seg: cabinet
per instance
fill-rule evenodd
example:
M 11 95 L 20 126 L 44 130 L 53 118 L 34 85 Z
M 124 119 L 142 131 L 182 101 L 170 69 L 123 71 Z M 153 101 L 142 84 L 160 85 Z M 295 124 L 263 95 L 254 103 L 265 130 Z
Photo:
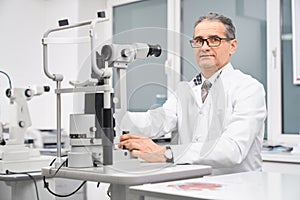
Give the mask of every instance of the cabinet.
M 282 153 L 283 152 L 278 153 L 268 152 L 263 152 L 262 154 L 263 162 L 263 166 L 262 164 L 263 171 L 270 172 L 288 173 L 291 174 L 300 174 L 300 154 Z

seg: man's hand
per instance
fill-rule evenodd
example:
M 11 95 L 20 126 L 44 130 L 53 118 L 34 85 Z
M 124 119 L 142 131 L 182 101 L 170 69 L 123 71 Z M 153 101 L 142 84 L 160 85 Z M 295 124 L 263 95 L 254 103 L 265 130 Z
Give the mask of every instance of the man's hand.
M 129 150 L 130 150 L 132 155 L 136 157 L 138 157 L 146 161 L 151 162 L 165 162 L 166 158 L 164 154 L 166 150 L 166 148 L 162 146 L 160 146 L 156 144 L 149 138 L 145 136 L 134 134 L 125 134 L 120 137 L 120 142 L 118 146 L 120 148 L 124 147 Z

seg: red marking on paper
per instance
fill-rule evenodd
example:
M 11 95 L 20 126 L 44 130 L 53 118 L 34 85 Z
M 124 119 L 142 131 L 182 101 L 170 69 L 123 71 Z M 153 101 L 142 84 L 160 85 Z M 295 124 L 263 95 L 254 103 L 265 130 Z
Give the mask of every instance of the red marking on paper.
M 189 182 L 191 183 L 175 184 L 168 185 L 168 187 L 179 188 L 177 189 L 188 190 L 215 190 L 223 186 L 221 184 L 209 183 L 193 182 Z

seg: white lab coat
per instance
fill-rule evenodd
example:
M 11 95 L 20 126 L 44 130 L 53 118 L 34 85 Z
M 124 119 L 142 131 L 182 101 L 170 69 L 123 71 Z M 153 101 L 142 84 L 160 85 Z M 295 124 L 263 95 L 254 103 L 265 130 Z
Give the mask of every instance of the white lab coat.
M 134 133 L 144 134 L 150 137 L 157 137 L 163 135 L 172 131 L 176 131 L 177 144 L 170 146 L 173 152 L 175 163 L 205 164 L 213 166 L 213 174 L 220 174 L 241 172 L 246 171 L 261 170 L 262 159 L 261 152 L 266 114 L 265 92 L 262 84 L 250 76 L 234 69 L 230 63 L 221 69 L 222 72 L 213 85 L 203 105 L 199 99 L 202 96 L 192 87 L 195 87 L 192 82 L 181 82 L 172 96 L 171 95 L 162 107 L 142 113 L 127 112 L 126 114 L 117 116 L 117 122 L 122 130 L 128 130 Z

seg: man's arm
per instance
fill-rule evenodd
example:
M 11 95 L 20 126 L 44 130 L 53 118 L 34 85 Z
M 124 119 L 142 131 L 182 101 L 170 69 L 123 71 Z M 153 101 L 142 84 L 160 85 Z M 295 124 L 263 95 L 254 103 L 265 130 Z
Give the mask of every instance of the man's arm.
M 152 138 L 159 137 L 172 131 L 177 128 L 177 98 L 172 94 L 168 99 L 163 105 L 164 106 L 151 110 L 146 111 L 148 112 L 127 112 L 118 114 L 116 117 L 117 126 L 119 126 L 120 130 L 127 131 L 134 133 L 138 133 Z
M 216 168 L 231 167 L 241 163 L 246 157 L 250 149 L 255 145 L 253 141 L 260 139 L 262 142 L 263 136 L 263 130 L 266 114 L 265 93 L 262 84 L 249 84 L 246 90 L 243 86 L 235 93 L 237 94 L 233 100 L 233 110 L 226 124 L 220 137 L 214 141 L 207 141 L 212 143 L 210 144 L 211 148 L 203 153 L 202 150 L 205 144 L 201 142 L 172 146 L 175 162 L 176 163 L 197 163 L 210 165 Z

